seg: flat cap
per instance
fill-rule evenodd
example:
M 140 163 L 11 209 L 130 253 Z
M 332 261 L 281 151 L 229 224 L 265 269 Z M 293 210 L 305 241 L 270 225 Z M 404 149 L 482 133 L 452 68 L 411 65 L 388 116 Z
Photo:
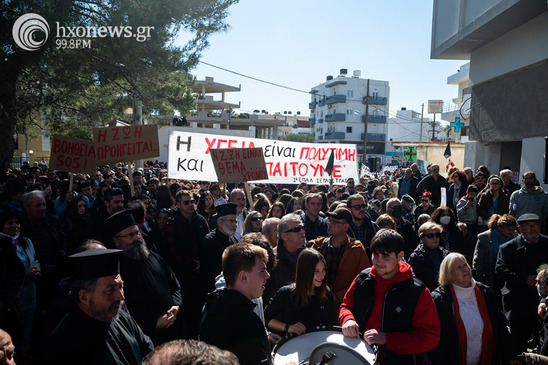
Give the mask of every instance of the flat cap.
M 332 212 L 326 212 L 326 215 L 331 218 L 344 220 L 349 224 L 351 224 L 353 220 L 352 214 L 348 209 L 344 208 L 339 208 L 337 209 L 336 209 Z
M 521 223 L 531 221 L 541 221 L 540 217 L 536 214 L 532 213 L 527 213 L 522 215 L 517 219 L 518 223 Z

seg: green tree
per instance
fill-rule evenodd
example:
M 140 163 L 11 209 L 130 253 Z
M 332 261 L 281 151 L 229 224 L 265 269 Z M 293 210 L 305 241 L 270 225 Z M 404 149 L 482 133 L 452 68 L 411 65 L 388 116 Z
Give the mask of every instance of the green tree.
M 124 110 L 136 100 L 142 101 L 144 116 L 179 109 L 183 113 L 194 108 L 195 102 L 188 86 L 193 80 L 188 73 L 196 64 L 203 49 L 207 47 L 210 34 L 228 29 L 225 20 L 228 8 L 238 0 L 138 0 L 132 1 L 110 0 L 60 0 L 42 1 L 20 0 L 16 1 L 3 1 L 0 5 L 0 126 L 0 173 L 2 177 L 13 155 L 15 125 L 31 123 L 38 112 L 45 113 L 51 131 L 62 130 L 77 123 L 87 128 L 105 124 L 123 117 Z M 58 48 L 60 39 L 56 37 L 58 24 L 65 27 L 131 27 L 134 35 L 140 34 L 140 38 L 123 36 L 86 38 L 91 44 L 91 48 L 66 49 Z M 36 51 L 25 51 L 16 44 L 12 35 L 12 26 L 18 18 L 27 13 L 37 13 L 47 20 L 51 30 L 45 44 Z M 180 33 L 189 41 L 181 47 L 175 46 L 173 42 Z M 45 34 L 36 31 L 32 36 L 34 40 L 44 39 Z
M 287 141 L 300 142 L 304 142 L 308 143 L 315 142 L 315 138 L 313 134 L 288 134 L 284 136 L 283 135 L 282 140 Z

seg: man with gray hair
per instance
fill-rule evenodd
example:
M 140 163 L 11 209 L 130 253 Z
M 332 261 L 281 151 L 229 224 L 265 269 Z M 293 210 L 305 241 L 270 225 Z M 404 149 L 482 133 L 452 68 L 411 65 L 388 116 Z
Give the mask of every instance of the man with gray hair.
M 245 192 L 241 189 L 237 188 L 232 190 L 229 198 L 229 202 L 237 205 L 236 213 L 237 227 L 234 236 L 238 242 L 241 237 L 244 229 L 244 222 L 246 217 L 248 213 L 246 207 L 246 201 Z
M 502 180 L 503 184 L 503 188 L 508 191 L 509 195 L 510 195 L 515 191 L 520 189 L 521 187 L 519 184 L 515 183 L 511 180 L 513 174 L 512 170 L 508 169 L 502 169 L 499 174 Z
M 157 253 L 148 250 L 132 214 L 131 210 L 123 210 L 112 215 L 105 222 L 104 231 L 112 238 L 115 248 L 122 250 L 120 260 L 120 273 L 124 280 L 124 293 L 129 311 L 142 329 L 151 339 L 155 345 L 181 337 L 182 332 L 178 315 L 182 305 L 181 287 L 170 267 Z
M 266 304 L 279 288 L 292 282 L 295 280 L 295 276 L 297 257 L 305 246 L 306 242 L 305 231 L 305 227 L 301 220 L 300 216 L 296 214 L 286 214 L 280 221 L 278 225 L 278 242 L 276 250 L 278 263 L 272 272 L 263 295 L 263 299 Z
M 280 220 L 280 219 L 276 217 L 272 217 L 264 220 L 262 226 L 262 232 L 269 242 L 271 247 L 274 248 L 277 246 L 278 242 L 278 227 Z
M 36 253 L 35 258 L 41 265 L 41 280 L 37 282 L 37 289 L 40 300 L 36 312 L 38 313 L 47 308 L 57 291 L 57 283 L 61 278 L 61 266 L 66 254 L 66 245 L 65 236 L 58 218 L 51 214 L 47 214 L 47 210 L 45 197 L 42 191 L 36 190 L 24 194 L 23 199 L 23 206 L 27 215 L 26 219 L 21 222 L 21 236 L 30 239 L 32 242 Z
M 74 305 L 47 339 L 44 348 L 44 363 L 72 364 L 140 364 L 144 357 L 153 350 L 153 345 L 149 337 L 145 335 L 132 316 L 122 307 L 125 299 L 124 282 L 120 274 L 120 250 L 90 249 L 71 256 L 75 270 L 70 290 L 70 296 L 74 301 Z

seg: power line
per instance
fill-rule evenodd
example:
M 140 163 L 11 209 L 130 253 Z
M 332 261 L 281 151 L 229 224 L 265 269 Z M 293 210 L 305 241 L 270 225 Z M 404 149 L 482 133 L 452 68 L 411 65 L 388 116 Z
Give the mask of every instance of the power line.
M 309 94 L 310 94 L 310 92 L 290 87 L 275 83 L 254 77 L 247 75 L 234 71 L 218 66 L 205 62 L 200 60 L 199 62 L 206 65 L 231 73 L 247 78 L 260 82 L 275 86 L 286 89 L 302 93 Z
M 203 61 L 199 60 L 200 63 L 240 76 L 260 82 L 274 86 L 298 92 L 303 93 L 310 95 L 311 92 L 306 91 L 283 85 L 265 80 L 261 79 L 238 72 L 225 68 Z M 402 116 L 398 116 L 396 112 L 390 110 L 386 111 L 377 106 L 373 106 L 377 112 L 379 111 L 389 117 L 391 116 L 397 119 L 408 121 L 412 123 L 420 123 L 420 121 L 416 121 Z M 407 128 L 401 124 L 395 121 L 392 121 L 399 126 L 412 134 L 420 135 L 420 133 L 411 130 Z M 350 101 L 363 102 L 363 99 L 356 99 L 348 98 L 345 100 Z M 323 97 L 327 97 L 327 95 L 314 94 L 316 96 Z

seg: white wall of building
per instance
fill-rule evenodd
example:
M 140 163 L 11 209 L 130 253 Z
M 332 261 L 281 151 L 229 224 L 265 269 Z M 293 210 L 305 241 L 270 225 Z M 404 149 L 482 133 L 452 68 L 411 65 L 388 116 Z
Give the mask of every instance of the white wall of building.
M 476 84 L 527 66 L 548 58 L 548 13 L 544 13 L 519 27 L 507 33 L 484 46 L 472 52 L 471 57 L 470 78 L 473 83 Z
M 387 135 L 387 141 L 399 142 L 402 141 L 417 142 L 421 141 L 425 142 L 430 140 L 431 134 L 428 133 L 430 126 L 428 122 L 432 122 L 430 118 L 424 118 L 423 121 L 422 140 L 420 137 L 421 121 L 421 114 L 412 110 L 398 110 L 395 118 L 388 118 Z
M 366 106 L 363 101 L 367 93 L 367 79 L 343 75 L 338 76 L 313 88 L 316 92 L 311 95 L 311 102 L 319 102 L 325 98 L 337 95 L 346 95 L 346 101 L 322 106 L 317 105 L 309 115 L 316 122 L 312 127 L 316 140 L 320 143 L 337 143 L 342 141 L 359 144 L 363 143 L 364 124 L 362 120 L 365 115 Z M 385 134 L 385 150 L 387 150 L 386 142 L 390 87 L 388 81 L 370 80 L 369 82 L 369 93 L 370 97 L 386 98 L 386 105 L 370 104 L 368 114 L 385 116 L 386 123 L 368 123 L 368 133 Z M 344 114 L 345 121 L 326 122 L 325 117 L 332 114 Z M 344 138 L 332 139 L 326 139 L 326 134 L 333 133 L 344 133 Z M 376 155 L 382 158 L 384 163 L 385 155 Z M 333 83 L 337 85 L 330 87 L 326 87 Z

